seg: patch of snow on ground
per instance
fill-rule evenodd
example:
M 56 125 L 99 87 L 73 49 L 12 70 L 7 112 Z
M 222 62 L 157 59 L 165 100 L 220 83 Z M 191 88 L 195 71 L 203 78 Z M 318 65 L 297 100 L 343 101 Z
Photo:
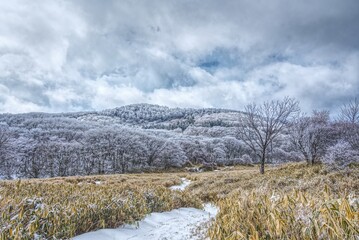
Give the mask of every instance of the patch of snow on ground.
M 206 203 L 203 210 L 194 208 L 181 208 L 166 212 L 158 213 L 152 213 L 136 224 L 131 225 L 126 224 L 116 229 L 104 229 L 83 234 L 72 239 L 77 240 L 157 240 L 195 240 L 206 239 L 206 230 L 217 214 L 218 209 L 214 204 Z M 185 178 L 181 178 L 183 184 L 170 187 L 170 189 L 183 191 L 191 182 L 191 181 Z
M 202 224 L 207 223 L 216 216 L 218 210 L 213 204 L 205 204 L 204 210 L 192 208 L 183 208 L 177 209 L 167 212 L 150 214 L 136 225 L 130 225 L 126 224 L 119 228 L 115 229 L 104 229 L 93 232 L 83 234 L 74 238 L 74 240 L 137 240 L 188 240 L 192 239 L 197 240 L 206 238 L 204 236 L 195 234 L 196 231 Z
M 180 185 L 171 186 L 170 189 L 173 190 L 178 190 L 182 191 L 186 189 L 185 188 L 189 186 L 191 182 L 191 181 L 185 178 L 181 178 L 182 182 Z

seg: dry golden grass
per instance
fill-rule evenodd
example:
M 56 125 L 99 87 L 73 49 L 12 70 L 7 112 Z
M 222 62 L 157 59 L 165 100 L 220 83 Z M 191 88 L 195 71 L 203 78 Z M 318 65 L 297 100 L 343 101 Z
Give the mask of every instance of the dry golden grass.
M 184 172 L 170 173 L 134 174 L 61 178 L 0 182 L 0 221 L 1 239 L 33 239 L 35 235 L 39 237 L 63 239 L 96 229 L 117 227 L 123 223 L 134 222 L 142 218 L 147 214 L 154 211 L 165 211 L 180 207 L 201 207 L 202 202 L 213 201 L 220 207 L 220 211 L 208 234 L 213 240 L 226 239 L 354 239 L 359 235 L 358 205 L 359 189 L 359 167 L 353 167 L 349 173 L 329 172 L 323 167 L 319 165 L 308 167 L 304 162 L 276 167 L 269 167 L 264 175 L 259 174 L 257 167 L 244 166 L 223 168 L 219 171 L 200 173 L 190 173 Z M 182 176 L 192 180 L 192 184 L 183 192 L 169 191 L 168 186 L 180 184 Z
M 358 211 L 359 183 L 359 167 L 353 167 L 350 172 L 328 172 L 323 166 L 319 165 L 308 167 L 304 162 L 269 168 L 264 175 L 258 174 L 258 168 L 242 167 L 227 171 L 211 172 L 200 174 L 188 174 L 187 177 L 195 181 L 189 188 L 192 193 L 205 201 L 211 200 L 216 202 L 220 209 L 219 213 L 209 232 L 211 239 L 300 239 L 359 239 L 359 215 Z
M 271 193 L 274 190 L 280 190 L 284 192 L 288 192 L 294 189 L 300 190 L 304 192 L 316 193 L 318 189 L 322 189 L 327 185 L 332 192 L 336 194 L 348 191 L 359 194 L 359 167 L 353 168 L 350 174 L 343 174 L 339 172 L 328 172 L 320 165 L 308 166 L 304 163 L 294 163 L 292 164 L 287 164 L 277 167 L 269 167 L 264 175 L 259 173 L 258 167 L 246 167 L 242 166 L 238 167 L 223 169 L 217 172 L 191 173 L 184 176 L 194 181 L 189 187 L 189 191 L 205 201 L 217 201 L 228 196 L 229 193 L 238 192 L 259 191 Z
M 146 174 L 144 175 L 124 175 L 77 177 L 0 182 L 0 211 L 1 215 L 0 222 L 0 239 L 36 239 L 67 239 L 82 233 L 102 228 L 113 228 L 125 223 L 131 223 L 140 219 L 150 212 L 159 212 L 181 207 L 201 207 L 201 201 L 193 197 L 187 192 L 171 192 L 167 187 L 181 182 L 180 178 L 169 174 Z
M 278 193 L 274 195 L 263 193 L 258 193 L 252 192 L 248 194 L 242 194 L 238 193 L 219 202 L 220 212 L 216 220 L 209 232 L 211 239 L 227 239 L 231 240 L 240 239 L 325 239 L 356 239 L 359 233 L 359 227 L 358 222 L 359 218 L 358 207 L 357 203 L 352 202 L 352 198 L 343 195 L 342 197 L 336 198 L 326 189 L 319 193 L 314 195 L 296 190 L 286 194 L 282 193 Z

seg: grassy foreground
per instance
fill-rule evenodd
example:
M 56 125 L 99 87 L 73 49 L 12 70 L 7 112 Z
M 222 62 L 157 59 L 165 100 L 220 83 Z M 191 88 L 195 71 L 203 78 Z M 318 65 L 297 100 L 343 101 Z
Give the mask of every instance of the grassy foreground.
M 212 240 L 223 239 L 359 239 L 359 167 L 353 167 L 349 173 L 329 172 L 320 165 L 309 167 L 301 163 L 273 167 L 270 167 L 264 175 L 259 175 L 257 167 L 226 167 L 218 171 L 202 173 L 176 173 L 136 174 L 62 178 L 0 182 L 0 239 L 55 239 L 65 239 L 89 231 L 102 228 L 113 228 L 125 223 L 135 222 L 151 212 L 159 212 L 181 207 L 201 207 L 202 202 L 213 201 L 220 207 L 220 211 L 208 232 Z M 185 192 L 175 192 L 168 190 L 168 186 L 180 184 L 180 177 L 185 177 L 193 181 Z
M 0 239 L 68 239 L 79 234 L 102 228 L 115 228 L 124 223 L 132 223 L 143 218 L 147 213 L 166 211 L 181 207 L 201 207 L 201 201 L 186 193 L 169 191 L 168 186 L 179 184 L 181 179 L 169 174 L 146 174 L 144 175 L 128 175 L 62 178 L 35 180 L 11 181 L 0 182 Z
M 359 239 L 359 167 L 354 167 L 348 172 L 343 173 L 327 171 L 325 167 L 319 165 L 310 167 L 305 164 L 289 164 L 269 169 L 266 174 L 262 175 L 250 169 L 241 169 L 225 172 L 205 173 L 198 176 L 193 176 L 195 183 L 189 187 L 192 192 L 203 199 L 217 201 L 220 211 L 214 223 L 208 232 L 211 239 L 311 239 Z

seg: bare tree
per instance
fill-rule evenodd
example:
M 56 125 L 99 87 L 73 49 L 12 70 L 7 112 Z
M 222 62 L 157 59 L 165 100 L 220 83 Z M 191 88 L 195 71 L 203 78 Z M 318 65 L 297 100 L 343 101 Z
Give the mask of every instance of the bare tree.
M 169 140 L 164 140 L 164 139 L 151 136 L 144 136 L 142 140 L 145 144 L 146 148 L 146 160 L 148 167 L 153 167 L 155 161 L 158 159 L 168 143 Z
M 325 153 L 327 148 L 335 141 L 334 134 L 334 129 L 330 124 L 330 119 L 328 111 L 313 111 L 313 115 L 309 117 L 307 116 L 303 116 L 299 117 L 295 120 L 290 132 L 290 136 L 291 142 L 296 149 L 298 151 L 302 154 L 307 163 L 312 165 L 317 162 L 323 157 Z
M 291 117 L 296 113 L 299 112 L 299 103 L 293 99 L 287 97 L 280 101 L 276 101 L 264 102 L 262 105 L 250 104 L 245 107 L 245 113 L 241 115 L 238 130 L 238 136 L 253 152 L 260 160 L 260 173 L 264 175 L 264 167 L 267 157 L 268 150 L 272 142 L 276 140 L 285 129 L 289 122 Z
M 348 103 L 343 105 L 340 112 L 338 125 L 340 125 L 341 131 L 344 139 L 350 144 L 352 148 L 357 149 L 359 148 L 359 98 L 354 98 Z
M 350 103 L 344 104 L 341 108 L 339 118 L 341 121 L 346 122 L 353 124 L 359 123 L 359 98 L 354 98 L 354 99 L 349 102 Z

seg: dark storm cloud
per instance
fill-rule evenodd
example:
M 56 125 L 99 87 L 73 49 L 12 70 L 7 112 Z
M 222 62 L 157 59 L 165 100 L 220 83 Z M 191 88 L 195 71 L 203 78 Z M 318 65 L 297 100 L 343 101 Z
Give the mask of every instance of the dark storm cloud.
M 125 104 L 143 102 L 185 107 L 211 107 L 240 108 L 248 102 L 278 98 L 288 95 L 300 99 L 305 110 L 316 108 L 329 108 L 335 110 L 335 106 L 359 92 L 359 2 L 355 0 L 286 1 L 282 0 L 266 1 L 213 1 L 186 0 L 182 1 L 110 1 L 89 0 L 75 1 L 19 1 L 0 2 L 0 112 L 49 111 L 68 111 L 109 108 Z

